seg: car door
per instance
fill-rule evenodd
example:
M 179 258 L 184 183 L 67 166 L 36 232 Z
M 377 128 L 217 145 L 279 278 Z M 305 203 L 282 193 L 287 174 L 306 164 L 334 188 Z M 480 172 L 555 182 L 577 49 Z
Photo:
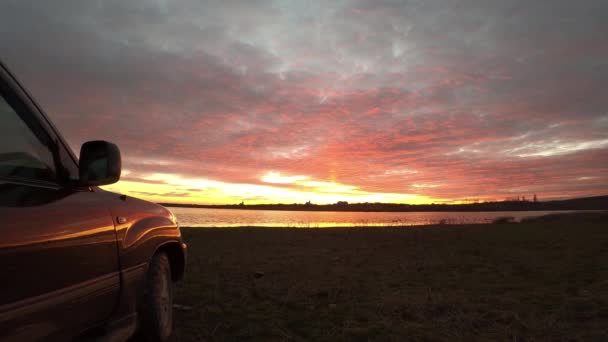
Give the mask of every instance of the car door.
M 0 66 L 0 318 L 0 340 L 22 341 L 66 337 L 109 317 L 118 299 L 120 279 L 114 222 L 106 206 L 104 194 L 89 188 L 80 188 L 70 185 L 69 177 L 74 178 L 75 162 L 59 138 L 28 96 Z

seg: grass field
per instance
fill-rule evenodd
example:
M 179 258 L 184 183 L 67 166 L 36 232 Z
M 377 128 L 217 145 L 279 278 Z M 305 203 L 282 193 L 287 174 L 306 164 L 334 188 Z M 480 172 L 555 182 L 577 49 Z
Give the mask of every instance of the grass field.
M 268 228 L 184 228 L 183 232 L 189 245 L 189 257 L 186 277 L 176 288 L 174 341 L 293 341 L 457 341 L 486 340 L 509 341 L 608 341 L 608 227 L 606 218 L 587 219 L 573 216 L 518 224 L 384 228 L 294 229 Z

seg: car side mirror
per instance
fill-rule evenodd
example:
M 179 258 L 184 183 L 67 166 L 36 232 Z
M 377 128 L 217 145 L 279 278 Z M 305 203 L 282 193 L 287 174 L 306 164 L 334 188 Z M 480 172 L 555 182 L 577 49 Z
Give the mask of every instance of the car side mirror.
M 114 144 L 104 141 L 90 141 L 83 144 L 80 151 L 79 170 L 79 184 L 86 186 L 95 186 L 112 184 L 119 180 L 121 173 L 121 156 L 118 147 Z

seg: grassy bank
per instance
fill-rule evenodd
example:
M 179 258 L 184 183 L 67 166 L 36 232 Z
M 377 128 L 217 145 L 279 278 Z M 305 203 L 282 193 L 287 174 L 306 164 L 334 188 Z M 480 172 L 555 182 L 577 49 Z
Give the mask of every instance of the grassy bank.
M 413 340 L 427 341 L 446 340 L 497 340 L 506 341 L 555 340 L 606 340 L 608 333 L 608 231 L 605 220 L 583 220 L 567 217 L 560 220 L 543 220 L 521 224 L 347 229 L 184 228 L 183 232 L 190 246 L 187 276 L 176 288 L 175 341 L 224 340 L 293 341 Z

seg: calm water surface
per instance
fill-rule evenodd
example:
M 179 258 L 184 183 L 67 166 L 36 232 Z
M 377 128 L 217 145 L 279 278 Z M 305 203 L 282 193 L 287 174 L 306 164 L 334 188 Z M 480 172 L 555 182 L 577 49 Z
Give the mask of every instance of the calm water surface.
M 526 217 L 540 216 L 552 213 L 569 212 L 567 211 L 490 212 L 330 212 L 296 211 L 249 210 L 188 208 L 169 208 L 176 216 L 181 226 L 188 227 L 226 227 L 249 226 L 278 227 L 343 227 L 366 226 L 396 226 L 425 225 L 442 223 L 451 224 L 471 224 L 488 223 L 500 217 L 512 217 L 518 221 Z

